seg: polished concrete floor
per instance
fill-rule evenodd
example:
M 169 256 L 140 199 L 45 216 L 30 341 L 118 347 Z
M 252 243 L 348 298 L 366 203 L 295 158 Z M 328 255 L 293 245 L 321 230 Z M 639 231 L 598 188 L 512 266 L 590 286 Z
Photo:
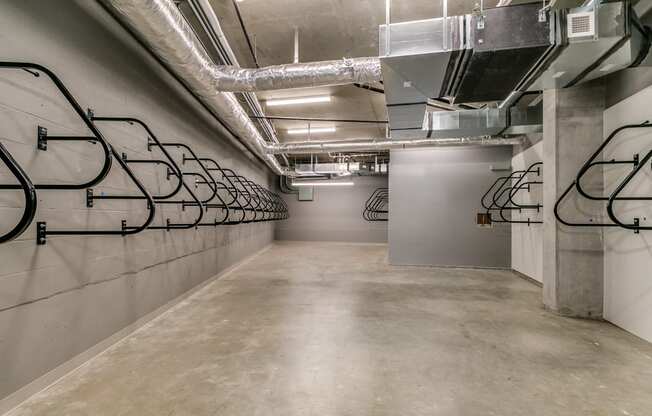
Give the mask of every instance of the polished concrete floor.
M 506 271 L 403 267 L 388 267 L 385 246 L 314 243 L 279 243 L 229 275 L 213 283 L 14 411 L 11 415 L 121 415 L 318 416 L 499 415 L 597 415 L 652 416 L 652 345 L 606 323 L 560 318 L 542 310 L 540 288 Z

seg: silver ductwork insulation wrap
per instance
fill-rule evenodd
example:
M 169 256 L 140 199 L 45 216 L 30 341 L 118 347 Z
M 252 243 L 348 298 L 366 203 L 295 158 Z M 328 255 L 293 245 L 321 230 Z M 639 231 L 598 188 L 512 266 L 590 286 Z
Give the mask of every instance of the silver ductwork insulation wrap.
M 326 86 L 376 82 L 382 80 L 380 58 L 370 57 L 368 58 L 347 58 L 339 60 L 317 62 L 288 64 L 272 66 L 256 69 L 249 69 L 225 66 L 215 66 L 212 73 L 213 78 L 212 82 L 215 89 L 222 91 L 245 92 Z
M 121 22 L 130 28 L 165 65 L 184 82 L 193 94 L 197 97 L 237 136 L 248 143 L 276 174 L 288 174 L 280 165 L 274 156 L 266 152 L 266 142 L 238 101 L 233 93 L 216 91 L 214 82 L 215 66 L 192 30 L 175 5 L 172 0 L 100 0 Z
M 450 138 L 428 138 L 392 140 L 384 139 L 348 140 L 296 142 L 284 143 L 273 145 L 267 145 L 268 152 L 275 154 L 284 153 L 290 154 L 305 153 L 319 153 L 340 152 L 363 151 L 383 151 L 391 149 L 399 149 L 417 147 L 455 146 L 490 145 L 519 145 L 523 143 L 524 137 L 522 136 L 507 138 L 496 138 L 489 136 L 480 136 L 478 137 Z

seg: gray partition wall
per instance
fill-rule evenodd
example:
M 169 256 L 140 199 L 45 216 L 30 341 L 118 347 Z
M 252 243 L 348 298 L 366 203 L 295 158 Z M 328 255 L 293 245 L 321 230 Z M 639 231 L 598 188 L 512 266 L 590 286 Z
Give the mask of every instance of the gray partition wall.
M 362 217 L 364 203 L 374 190 L 379 187 L 387 187 L 387 176 L 368 177 L 351 177 L 350 181 L 354 182 L 356 186 L 346 187 L 314 187 L 314 201 L 298 201 L 297 195 L 283 195 L 289 207 L 290 219 L 277 224 L 275 235 L 277 240 L 312 241 L 334 241 L 383 243 L 387 242 L 387 222 L 367 222 Z
M 481 211 L 480 198 L 502 172 L 493 172 L 491 167 L 509 167 L 512 154 L 512 147 L 474 147 L 470 148 L 440 148 L 397 150 L 391 151 L 391 162 L 389 179 L 390 193 L 389 234 L 389 263 L 396 265 L 462 266 L 483 267 L 510 267 L 510 226 L 497 225 L 492 228 L 480 228 L 475 224 L 477 212 Z

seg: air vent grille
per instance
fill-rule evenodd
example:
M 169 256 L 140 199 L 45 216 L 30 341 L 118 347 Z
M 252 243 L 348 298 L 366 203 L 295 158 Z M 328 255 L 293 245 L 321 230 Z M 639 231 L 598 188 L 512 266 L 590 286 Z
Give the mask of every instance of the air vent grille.
M 568 23 L 568 38 L 575 38 L 593 36 L 595 35 L 595 15 L 591 12 L 584 12 L 580 13 L 575 13 L 567 15 Z

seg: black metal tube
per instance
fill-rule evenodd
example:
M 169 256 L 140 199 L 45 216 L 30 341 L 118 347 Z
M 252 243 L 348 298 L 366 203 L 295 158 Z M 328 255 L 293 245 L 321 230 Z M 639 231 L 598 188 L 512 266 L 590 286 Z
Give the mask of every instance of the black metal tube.
M 575 180 L 575 186 L 578 192 L 585 198 L 593 200 L 601 200 L 606 201 L 610 198 L 601 196 L 599 197 L 593 196 L 584 191 L 581 185 L 581 179 L 593 166 L 605 164 L 634 164 L 635 167 L 637 162 L 635 160 L 629 161 L 615 161 L 601 162 L 603 161 L 594 162 L 603 152 L 607 145 L 611 143 L 616 136 L 621 132 L 628 129 L 643 128 L 652 128 L 652 124 L 647 120 L 642 123 L 622 126 L 614 130 L 607 138 L 597 149 L 579 170 Z
M 76 113 L 82 120 L 86 126 L 92 133 L 94 138 L 100 145 L 104 153 L 104 161 L 99 173 L 92 179 L 86 182 L 79 184 L 34 184 L 35 189 L 62 190 L 79 190 L 88 188 L 96 185 L 106 178 L 111 168 L 112 163 L 111 156 L 113 153 L 111 147 L 91 121 L 74 97 L 68 90 L 63 83 L 52 71 L 41 65 L 33 63 L 23 62 L 0 62 L 0 68 L 19 69 L 28 69 L 43 72 L 50 79 Z M 19 189 L 14 186 L 0 185 L 0 189 Z M 83 138 L 87 140 L 91 138 Z
M 638 173 L 643 169 L 647 167 L 648 163 L 652 158 L 652 151 L 649 151 L 638 166 L 633 170 L 627 176 L 616 188 L 610 196 L 608 200 L 607 211 L 609 217 L 614 223 L 623 228 L 636 231 L 647 230 L 652 230 L 652 227 L 648 226 L 641 226 L 635 223 L 631 224 L 626 224 L 617 217 L 614 210 L 614 202 L 622 199 L 617 197 Z M 650 200 L 650 198 L 643 198 L 640 200 Z
M 148 192 L 136 177 L 127 165 L 115 151 L 112 148 L 113 156 L 117 159 L 119 164 L 131 180 L 143 195 L 143 199 L 147 200 L 147 208 L 149 213 L 147 218 L 144 223 L 136 227 L 123 227 L 121 231 L 113 230 L 51 230 L 49 229 L 44 232 L 44 236 L 51 235 L 129 235 L 138 233 L 144 230 L 150 225 L 154 218 L 155 210 L 154 200 Z
M 37 198 L 35 188 L 28 176 L 11 155 L 4 145 L 0 142 L 0 158 L 18 181 L 23 192 L 25 200 L 25 205 L 22 216 L 16 225 L 6 233 L 0 236 L 0 243 L 11 241 L 19 236 L 29 227 L 33 220 L 37 209 Z
M 175 204 L 182 205 L 185 201 L 170 201 L 169 199 L 177 194 L 183 187 L 195 201 L 200 202 L 194 193 L 183 180 L 183 176 L 179 167 L 175 161 L 158 138 L 145 122 L 133 117 L 110 117 L 92 116 L 92 122 L 118 122 L 123 123 L 136 124 L 142 127 L 148 135 L 148 140 L 147 147 L 149 151 L 152 146 L 157 146 L 168 160 L 170 162 L 160 161 L 170 168 L 172 172 L 179 180 L 179 182 L 174 190 L 170 193 L 156 200 L 158 204 Z M 167 230 L 176 229 L 186 229 L 191 228 L 201 221 L 203 214 L 203 208 L 200 203 L 198 206 L 200 212 L 197 218 L 193 223 L 178 224 L 166 224 L 166 226 L 153 226 L 147 228 L 151 229 L 163 229 Z M 134 161 L 134 163 L 146 163 L 149 161 L 145 160 L 141 162 Z M 153 143 L 148 142 L 150 138 Z M 120 199 L 119 197 L 114 199 Z

